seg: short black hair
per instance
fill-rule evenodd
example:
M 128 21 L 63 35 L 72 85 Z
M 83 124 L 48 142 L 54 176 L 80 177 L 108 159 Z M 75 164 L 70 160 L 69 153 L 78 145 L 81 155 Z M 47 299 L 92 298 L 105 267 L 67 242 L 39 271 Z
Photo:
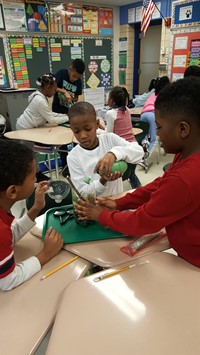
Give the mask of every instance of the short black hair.
M 127 100 L 129 100 L 129 96 L 128 92 L 125 87 L 116 86 L 111 90 L 109 95 L 114 104 L 114 107 L 117 108 L 125 108 Z
M 168 76 L 161 76 L 163 77 L 159 77 L 155 79 L 154 87 L 155 89 L 155 95 L 157 96 L 162 89 L 168 84 L 170 83 Z
M 200 67 L 195 65 L 190 65 L 192 66 L 187 67 L 184 73 L 184 77 L 195 76 L 200 77 Z
M 76 72 L 82 75 L 84 73 L 85 69 L 85 64 L 83 60 L 81 59 L 77 59 L 79 58 L 75 59 L 74 59 L 71 64 L 71 67 L 76 70 Z
M 90 116 L 93 116 L 95 121 L 96 119 L 96 112 L 93 105 L 88 102 L 82 101 L 83 102 L 78 102 L 71 106 L 68 112 L 69 122 L 73 117 L 90 114 Z
M 27 176 L 31 171 L 31 164 L 34 158 L 34 152 L 24 144 L 11 140 L 4 139 L 0 139 L 0 162 L 1 166 L 0 171 L 0 191 L 6 191 L 7 188 L 12 185 L 18 185 L 18 186 L 22 185 L 24 181 Z
M 196 121 L 200 127 L 200 78 L 191 76 L 183 79 L 178 80 L 164 87 L 157 97 L 155 103 L 155 109 L 159 110 L 162 115 L 166 115 L 171 116 L 172 119 L 178 116 L 182 120 L 184 119 L 188 121 Z

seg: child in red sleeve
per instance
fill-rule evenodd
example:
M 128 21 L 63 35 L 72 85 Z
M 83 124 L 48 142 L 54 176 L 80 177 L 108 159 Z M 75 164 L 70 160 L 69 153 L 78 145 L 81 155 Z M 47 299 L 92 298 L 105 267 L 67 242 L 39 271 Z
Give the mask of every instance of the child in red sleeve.
M 81 201 L 77 208 L 77 213 L 84 219 L 97 220 L 101 224 L 115 230 L 131 236 L 140 236 L 145 234 L 157 232 L 165 226 L 170 244 L 174 248 L 178 255 L 192 264 L 200 267 L 200 185 L 199 181 L 200 159 L 200 78 L 194 77 L 190 77 L 176 81 L 166 86 L 159 94 L 155 103 L 155 111 L 157 130 L 159 136 L 163 147 L 166 152 L 175 154 L 174 160 L 169 169 L 160 177 L 143 187 L 139 187 L 135 192 L 129 193 L 124 197 L 115 200 L 107 199 L 102 200 L 95 206 Z M 134 209 L 134 211 L 125 212 L 129 209 Z
M 16 264 L 14 256 L 13 245 L 27 233 L 35 224 L 34 220 L 45 205 L 45 192 L 47 188 L 47 182 L 38 183 L 35 193 L 35 202 L 31 209 L 21 218 L 16 221 L 9 211 L 15 202 L 27 198 L 33 193 L 36 180 L 36 164 L 32 150 L 23 144 L 7 140 L 0 140 L 0 160 L 1 164 L 0 175 L 0 290 L 6 291 L 14 288 L 30 278 L 35 274 L 41 270 L 41 266 L 48 262 L 54 256 L 59 252 L 63 245 L 63 240 L 60 234 L 51 228 L 46 232 L 43 249 L 38 254 L 27 259 L 20 263 Z

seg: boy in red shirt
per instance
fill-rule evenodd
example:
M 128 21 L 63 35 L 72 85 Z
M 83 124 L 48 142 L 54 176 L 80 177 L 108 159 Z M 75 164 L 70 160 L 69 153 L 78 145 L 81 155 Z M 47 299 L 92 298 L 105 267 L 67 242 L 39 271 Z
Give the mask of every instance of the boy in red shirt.
M 13 245 L 25 235 L 35 224 L 35 219 L 39 213 L 45 206 L 45 193 L 48 181 L 39 183 L 35 191 L 35 200 L 34 204 L 28 212 L 20 219 L 15 219 L 9 212 L 14 203 L 27 198 L 33 193 L 36 180 L 36 162 L 34 158 L 32 150 L 25 145 L 14 141 L 4 140 L 0 139 L 0 160 L 1 164 L 0 175 L 0 290 L 6 291 L 10 290 L 24 282 L 41 270 L 41 266 L 46 263 L 59 252 L 63 245 L 63 240 L 60 234 L 51 228 L 46 232 L 43 249 L 38 254 L 27 259 L 20 263 L 15 264 Z
M 192 264 L 200 267 L 200 185 L 199 181 L 200 159 L 200 78 L 194 77 L 190 77 L 176 81 L 166 86 L 159 94 L 155 103 L 155 111 L 157 130 L 159 136 L 163 147 L 166 152 L 175 154 L 174 160 L 169 169 L 160 177 L 143 187 L 139 187 L 136 191 L 116 200 L 106 199 L 102 200 L 95 206 L 81 201 L 77 208 L 77 212 L 82 219 L 97 220 L 99 223 L 112 229 L 131 236 L 140 236 L 146 234 L 157 232 L 165 226 L 170 244 L 174 248 L 178 255 Z M 134 209 L 134 211 L 121 212 L 129 209 Z

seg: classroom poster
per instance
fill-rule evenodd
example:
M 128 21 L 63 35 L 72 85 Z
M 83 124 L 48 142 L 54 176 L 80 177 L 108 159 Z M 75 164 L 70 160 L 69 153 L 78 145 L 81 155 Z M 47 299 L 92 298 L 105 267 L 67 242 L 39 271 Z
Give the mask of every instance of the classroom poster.
M 65 7 L 66 13 L 66 32 L 71 33 L 82 33 L 83 31 L 83 12 L 82 5 L 67 4 Z
M 48 20 L 49 32 L 62 33 L 66 33 L 66 14 L 64 5 L 59 3 L 54 3 L 50 2 L 52 3 L 48 3 Z
M 102 35 L 113 35 L 113 11 L 112 9 L 100 8 L 99 11 L 99 34 Z
M 27 87 L 28 88 L 30 87 L 29 76 L 28 78 L 27 60 L 26 56 L 27 54 L 27 50 L 25 49 L 23 37 L 15 38 L 17 37 L 10 37 L 9 40 L 10 48 L 10 52 L 12 64 L 13 71 L 16 82 L 19 88 Z M 32 41 L 30 38 L 30 42 L 31 40 L 30 46 L 32 45 Z
M 6 88 L 7 86 L 7 81 L 5 69 L 4 61 L 2 56 L 0 56 L 0 87 L 2 88 Z
M 189 65 L 191 65 L 200 66 L 200 38 L 199 36 L 199 40 L 192 40 L 191 43 L 189 58 Z
M 45 1 L 43 0 L 24 0 L 25 2 L 25 8 L 27 21 L 28 27 L 28 31 L 46 32 L 48 29 L 48 15 L 46 9 Z
M 98 8 L 93 6 L 89 6 L 83 6 L 83 33 L 86 34 L 91 34 L 93 35 L 98 34 Z
M 3 10 L 5 23 L 6 31 L 17 31 L 15 32 L 27 31 L 27 26 L 26 22 L 25 9 L 24 1 L 22 0 L 17 0 L 13 1 L 9 0 L 4 0 L 3 5 Z

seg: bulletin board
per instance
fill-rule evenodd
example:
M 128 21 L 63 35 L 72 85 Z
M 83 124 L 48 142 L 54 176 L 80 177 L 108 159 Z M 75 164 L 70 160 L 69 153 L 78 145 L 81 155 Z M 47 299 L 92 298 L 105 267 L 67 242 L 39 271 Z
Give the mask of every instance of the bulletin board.
M 9 87 L 8 73 L 6 59 L 4 48 L 4 44 L 3 37 L 0 37 L 0 88 L 5 88 Z
M 69 37 L 65 36 L 59 37 L 53 36 L 48 39 L 50 62 L 50 66 L 51 72 L 56 73 L 59 69 L 68 68 L 72 61 L 73 60 L 77 58 L 83 59 L 83 41 L 81 38 Z
M 200 66 L 200 32 L 192 32 L 188 33 L 186 29 L 183 33 L 178 33 L 174 34 L 173 45 L 172 59 L 171 74 L 171 80 L 174 81 L 178 79 L 182 78 L 186 68 L 191 65 L 196 65 Z
M 200 0 L 184 0 L 179 1 L 176 1 L 172 3 L 172 28 L 177 28 L 193 26 L 197 26 L 200 22 L 200 10 L 199 12 L 200 6 Z
M 84 84 L 85 88 L 90 88 L 95 90 L 98 87 L 105 87 L 105 89 L 110 89 L 113 85 L 113 79 L 112 75 L 113 69 L 113 51 L 112 38 L 103 38 L 100 37 L 96 38 L 84 38 L 83 43 L 84 55 L 83 55 L 86 66 L 84 80 Z
M 9 53 L 12 70 L 14 78 L 19 88 L 28 87 L 35 87 L 37 78 L 45 73 L 50 72 L 49 56 L 48 49 L 48 42 L 46 37 L 42 36 L 8 36 L 9 49 Z

